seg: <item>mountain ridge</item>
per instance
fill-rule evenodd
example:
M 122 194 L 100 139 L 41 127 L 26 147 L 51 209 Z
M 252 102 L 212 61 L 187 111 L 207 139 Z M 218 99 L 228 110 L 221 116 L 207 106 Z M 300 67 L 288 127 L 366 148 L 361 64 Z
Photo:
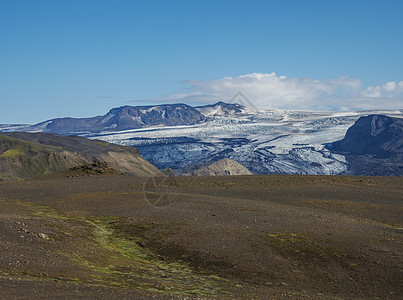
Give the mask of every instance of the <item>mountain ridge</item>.
M 164 104 L 153 106 L 129 106 L 127 105 L 111 109 L 109 112 L 102 116 L 98 116 L 86 118 L 73 118 L 69 117 L 52 119 L 27 127 L 31 131 L 40 131 L 49 133 L 66 134 L 85 132 L 117 131 L 154 126 L 192 125 L 205 121 L 205 117 L 196 109 L 186 104 Z

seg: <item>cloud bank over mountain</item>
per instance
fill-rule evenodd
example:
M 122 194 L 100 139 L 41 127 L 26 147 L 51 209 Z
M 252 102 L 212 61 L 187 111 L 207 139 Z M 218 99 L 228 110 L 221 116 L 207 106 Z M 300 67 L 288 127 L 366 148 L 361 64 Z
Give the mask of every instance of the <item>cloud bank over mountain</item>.
M 364 86 L 361 80 L 347 76 L 324 80 L 320 80 L 309 78 L 293 78 L 273 73 L 255 73 L 242 75 L 235 77 L 224 77 L 220 79 L 201 81 L 184 81 L 190 92 L 172 95 L 163 100 L 190 103 L 209 103 L 219 100 L 228 101 L 240 90 L 256 107 L 268 109 L 273 108 L 294 109 L 341 110 L 403 108 L 403 81 L 397 82 L 391 81 L 379 86 Z

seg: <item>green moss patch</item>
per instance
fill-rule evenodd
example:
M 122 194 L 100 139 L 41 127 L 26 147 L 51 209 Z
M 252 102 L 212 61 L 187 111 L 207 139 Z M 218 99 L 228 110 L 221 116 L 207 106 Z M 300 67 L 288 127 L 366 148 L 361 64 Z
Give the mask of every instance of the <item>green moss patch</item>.
M 142 237 L 133 236 L 129 238 L 116 233 L 114 229 L 115 224 L 121 218 L 113 217 L 97 217 L 65 216 L 50 208 L 41 206 L 37 208 L 35 215 L 48 218 L 55 218 L 80 222 L 91 228 L 92 235 L 89 237 L 99 246 L 99 252 L 92 255 L 66 250 L 66 255 L 70 255 L 70 260 L 94 272 L 90 280 L 86 280 L 87 284 L 132 288 L 168 294 L 189 295 L 231 295 L 230 290 L 234 288 L 227 280 L 215 275 L 204 274 L 193 269 L 186 263 L 182 261 L 166 261 L 156 255 L 142 244 Z M 81 282 L 80 278 L 68 281 Z M 153 226 L 149 224 L 138 225 L 144 227 Z M 239 291 L 240 285 L 236 286 Z

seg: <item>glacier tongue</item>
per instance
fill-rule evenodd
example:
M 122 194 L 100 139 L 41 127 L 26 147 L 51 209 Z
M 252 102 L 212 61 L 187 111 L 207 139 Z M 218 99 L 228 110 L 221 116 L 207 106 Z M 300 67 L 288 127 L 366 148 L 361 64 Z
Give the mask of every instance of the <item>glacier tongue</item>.
M 361 116 L 367 115 L 372 112 L 315 112 L 271 110 L 245 113 L 231 116 L 218 116 L 210 117 L 202 124 L 186 126 L 171 126 L 157 127 L 84 135 L 88 137 L 125 145 L 134 146 L 140 149 L 142 156 L 161 169 L 169 167 L 178 172 L 184 173 L 188 167 L 210 163 L 225 158 L 233 159 L 240 162 L 252 172 L 258 174 L 270 174 L 274 173 L 285 174 L 339 174 L 347 171 L 348 165 L 343 155 L 334 154 L 328 150 L 325 145 L 343 138 L 348 128 Z M 384 114 L 403 117 L 403 111 L 385 111 Z

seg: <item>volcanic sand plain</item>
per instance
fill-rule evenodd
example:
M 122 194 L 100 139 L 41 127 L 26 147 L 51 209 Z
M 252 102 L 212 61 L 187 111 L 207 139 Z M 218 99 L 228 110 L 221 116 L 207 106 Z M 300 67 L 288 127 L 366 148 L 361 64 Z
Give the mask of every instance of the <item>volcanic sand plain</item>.
M 256 175 L 241 176 L 143 178 L 131 176 L 85 176 L 69 178 L 65 174 L 32 180 L 0 182 L 0 298 L 15 299 L 256 299 L 401 299 L 403 292 L 402 228 L 403 178 L 389 177 Z

